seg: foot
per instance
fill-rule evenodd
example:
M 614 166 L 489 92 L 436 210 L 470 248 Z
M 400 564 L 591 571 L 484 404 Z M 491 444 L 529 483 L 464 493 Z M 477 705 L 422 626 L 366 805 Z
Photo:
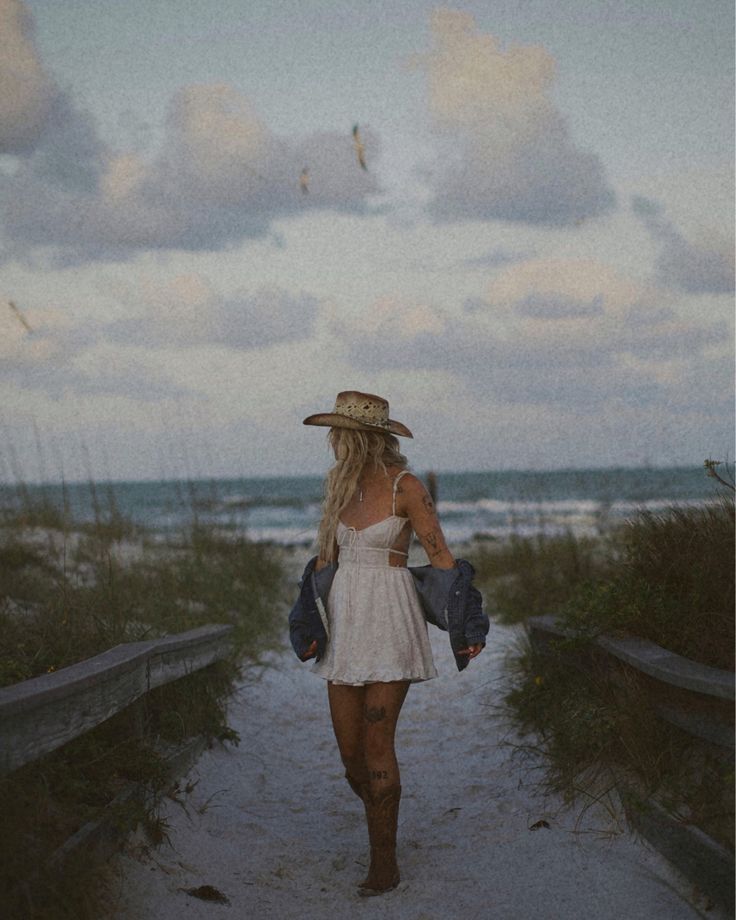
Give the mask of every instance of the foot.
M 387 847 L 385 848 L 371 848 L 371 862 L 368 875 L 364 881 L 359 884 L 359 895 L 364 896 L 374 896 L 395 889 L 401 880 L 395 854 L 395 847 Z
M 369 835 L 371 858 L 368 876 L 359 886 L 359 894 L 366 896 L 382 893 L 393 889 L 399 884 L 400 876 L 396 858 L 396 837 L 401 785 L 395 785 L 375 793 L 368 787 L 364 798 Z

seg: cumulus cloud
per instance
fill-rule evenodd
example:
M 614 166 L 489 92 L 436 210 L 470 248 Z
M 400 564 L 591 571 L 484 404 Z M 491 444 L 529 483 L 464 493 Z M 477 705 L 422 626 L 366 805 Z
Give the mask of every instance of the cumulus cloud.
M 734 279 L 735 269 L 733 240 L 711 239 L 693 243 L 686 239 L 678 228 L 664 214 L 664 208 L 657 202 L 642 196 L 633 196 L 632 201 L 632 211 L 640 219 L 654 240 L 662 246 L 656 262 L 658 277 L 662 284 L 690 293 L 730 293 L 734 291 Z
M 530 253 L 508 251 L 502 248 L 498 247 L 482 255 L 463 259 L 460 263 L 463 267 L 476 268 L 494 268 L 506 264 L 526 260 L 530 257 Z
M 58 89 L 43 68 L 34 40 L 34 26 L 32 18 L 20 0 L 0 0 L 0 153 L 11 154 L 26 154 L 37 144 L 45 129 L 47 116 L 58 93 Z
M 226 84 L 185 86 L 171 98 L 161 149 L 146 158 L 136 151 L 113 151 L 102 140 L 90 115 L 46 78 L 32 43 L 30 16 L 16 0 L 0 0 L 10 29 L 8 66 L 0 72 L 0 125 L 0 147 L 10 153 L 25 153 L 12 175 L 0 176 L 0 197 L 7 253 L 21 257 L 31 246 L 47 246 L 61 264 L 97 259 L 125 259 L 144 249 L 222 250 L 249 238 L 267 236 L 275 219 L 323 209 L 361 214 L 369 211 L 368 197 L 379 189 L 374 170 L 362 170 L 356 160 L 349 124 L 343 132 L 320 132 L 304 138 L 279 137 L 267 127 L 247 98 Z M 360 126 L 370 163 L 380 158 L 380 141 L 369 126 Z M 300 185 L 300 174 L 308 169 L 307 192 Z M 15 79 L 27 89 L 13 95 Z
M 500 403 L 546 405 L 592 411 L 607 404 L 635 406 L 665 404 L 672 398 L 673 368 L 689 366 L 688 380 L 697 380 L 692 364 L 700 365 L 700 391 L 708 390 L 712 359 L 708 350 L 728 344 L 729 332 L 724 323 L 686 321 L 678 316 L 662 291 L 621 278 L 607 266 L 591 261 L 570 262 L 540 260 L 510 267 L 490 284 L 483 300 L 475 298 L 460 316 L 453 316 L 426 305 L 412 305 L 383 300 L 358 323 L 347 319 L 338 328 L 354 365 L 365 370 L 399 368 L 410 370 L 444 368 Z
M 292 294 L 277 287 L 263 288 L 253 292 L 241 288 L 228 298 L 215 291 L 207 280 L 196 274 L 181 275 L 164 285 L 144 285 L 141 298 L 143 309 L 137 308 L 135 315 L 107 324 L 103 334 L 109 341 L 160 348 L 198 347 L 216 345 L 242 350 L 257 349 L 281 343 L 308 338 L 313 331 L 318 307 L 318 301 L 306 293 Z
M 497 219 L 544 225 L 569 225 L 612 209 L 615 199 L 598 156 L 578 148 L 571 137 L 566 120 L 550 98 L 555 74 L 555 60 L 540 46 L 514 46 L 503 52 L 492 35 L 478 33 L 472 15 L 443 9 L 433 13 L 431 25 L 436 48 L 411 60 L 428 75 L 430 114 L 440 148 L 436 167 L 427 178 L 433 196 L 427 207 L 436 221 Z
M 73 323 L 58 309 L 27 309 L 23 311 L 33 331 L 28 333 L 3 302 L 0 314 L 0 381 L 8 381 L 22 391 L 41 391 L 57 402 L 68 396 L 115 395 L 147 402 L 156 402 L 162 399 L 194 395 L 192 391 L 173 382 L 152 360 L 129 349 L 112 350 L 104 343 L 98 326 L 82 322 Z

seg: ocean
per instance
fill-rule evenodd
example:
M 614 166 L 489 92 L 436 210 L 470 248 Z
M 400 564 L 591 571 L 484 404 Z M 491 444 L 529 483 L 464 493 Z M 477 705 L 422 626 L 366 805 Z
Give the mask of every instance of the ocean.
M 611 524 L 635 516 L 638 510 L 660 511 L 672 505 L 698 505 L 715 500 L 725 488 L 706 475 L 703 466 L 660 468 L 653 467 L 535 471 L 437 472 L 439 517 L 449 544 L 479 537 L 488 539 L 543 534 L 552 535 L 570 531 L 579 536 L 600 534 Z M 196 515 L 201 522 L 241 532 L 253 540 L 308 546 L 313 542 L 319 520 L 323 478 L 314 476 L 258 477 L 188 481 L 154 481 L 28 485 L 21 487 L 32 500 L 42 499 L 61 508 L 65 501 L 76 520 L 94 521 L 95 503 L 104 516 L 112 502 L 121 513 L 162 538 L 182 528 Z M 20 486 L 0 486 L 0 507 L 9 508 L 20 499 Z

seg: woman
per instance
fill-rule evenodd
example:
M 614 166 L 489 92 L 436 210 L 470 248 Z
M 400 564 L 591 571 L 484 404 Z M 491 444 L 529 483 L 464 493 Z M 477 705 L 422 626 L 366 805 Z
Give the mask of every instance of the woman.
M 374 895 L 395 888 L 400 879 L 396 858 L 396 833 L 401 787 L 394 742 L 397 721 L 410 684 L 437 676 L 427 633 L 426 621 L 407 563 L 412 531 L 416 532 L 433 567 L 452 569 L 456 562 L 447 547 L 431 496 L 420 480 L 407 471 L 407 461 L 400 451 L 397 436 L 414 437 L 406 426 L 388 418 L 388 402 L 376 395 L 346 390 L 338 395 L 333 413 L 310 415 L 303 424 L 330 427 L 329 440 L 337 461 L 327 475 L 322 517 L 319 529 L 317 571 L 331 563 L 339 562 L 327 599 L 329 637 L 324 656 L 314 664 L 314 673 L 326 680 L 331 719 L 349 784 L 365 805 L 371 851 L 369 874 L 360 886 L 361 895 Z M 478 656 L 485 643 L 477 642 L 459 651 L 470 659 Z M 315 658 L 318 643 L 313 641 L 302 659 Z

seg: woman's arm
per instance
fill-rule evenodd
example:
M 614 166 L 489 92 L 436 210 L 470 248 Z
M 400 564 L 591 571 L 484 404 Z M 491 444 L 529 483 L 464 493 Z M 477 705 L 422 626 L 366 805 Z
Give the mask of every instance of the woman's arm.
M 448 569 L 454 567 L 455 559 L 446 544 L 434 503 L 425 485 L 414 474 L 406 474 L 397 485 L 397 510 L 402 511 L 409 519 L 432 565 L 438 568 Z
M 449 569 L 455 566 L 454 557 L 447 547 L 434 503 L 427 489 L 421 481 L 411 473 L 401 478 L 397 486 L 397 509 L 401 509 L 408 517 L 424 548 L 432 565 L 438 568 Z M 459 650 L 458 654 L 467 655 L 470 660 L 477 657 L 483 649 L 483 643 L 475 643 Z

